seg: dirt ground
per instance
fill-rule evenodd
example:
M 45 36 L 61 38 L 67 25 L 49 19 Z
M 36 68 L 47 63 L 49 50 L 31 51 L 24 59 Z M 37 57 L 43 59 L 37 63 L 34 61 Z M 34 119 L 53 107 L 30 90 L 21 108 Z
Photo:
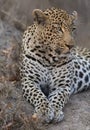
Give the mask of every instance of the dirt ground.
M 0 130 L 90 130 L 90 90 L 72 96 L 67 104 L 64 109 L 65 117 L 63 121 L 57 124 L 42 124 L 31 119 L 31 115 L 33 114 L 33 107 L 27 102 L 26 102 L 22 96 L 21 85 L 20 87 L 19 76 L 18 63 L 19 59 L 18 57 L 20 52 L 20 48 L 22 40 L 22 36 L 25 26 L 20 24 L 18 21 L 11 21 L 10 22 L 9 17 L 3 16 L 7 14 L 2 13 L 1 17 L 0 18 Z M 81 41 L 79 43 L 80 46 L 82 42 L 84 47 L 87 43 L 87 47 L 90 47 L 90 25 L 88 24 L 85 29 L 81 29 L 82 34 L 78 36 L 77 41 Z M 84 38 L 84 34 L 86 34 L 87 32 L 87 38 Z

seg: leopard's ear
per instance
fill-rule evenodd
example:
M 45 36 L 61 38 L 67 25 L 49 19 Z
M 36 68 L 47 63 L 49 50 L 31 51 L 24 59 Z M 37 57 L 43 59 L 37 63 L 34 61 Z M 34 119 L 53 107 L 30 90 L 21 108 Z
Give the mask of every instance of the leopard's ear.
M 70 22 L 72 26 L 72 31 L 75 31 L 77 27 L 79 22 L 78 21 L 78 13 L 75 11 L 74 10 L 70 16 L 70 21 L 72 22 Z
M 75 25 L 78 19 L 78 15 L 77 11 L 73 11 L 71 16 L 72 18 L 73 23 L 75 23 Z
M 35 11 L 34 9 L 32 14 L 35 22 L 38 22 L 36 23 L 40 24 L 44 25 L 46 22 L 48 18 L 44 13 L 43 11 L 39 9 L 35 9 Z

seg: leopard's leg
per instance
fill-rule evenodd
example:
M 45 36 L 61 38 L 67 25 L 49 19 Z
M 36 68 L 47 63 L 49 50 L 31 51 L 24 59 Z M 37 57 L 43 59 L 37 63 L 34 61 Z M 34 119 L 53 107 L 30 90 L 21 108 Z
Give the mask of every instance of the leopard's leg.
M 52 107 L 53 105 L 54 111 L 54 115 L 55 113 L 54 120 L 55 122 L 59 122 L 63 120 L 64 116 L 63 110 L 64 106 L 67 102 L 69 98 L 70 94 L 70 88 L 69 87 L 65 87 L 63 88 L 59 88 L 53 91 L 52 92 L 49 96 L 49 100 L 51 104 Z
M 49 103 L 48 99 L 46 97 L 41 90 L 30 81 L 29 83 L 24 85 L 23 90 L 23 95 L 29 103 L 31 103 L 35 108 L 35 112 L 33 113 L 37 115 L 37 118 L 39 118 L 43 117 L 44 120 L 48 122 L 49 122 L 53 119 L 54 115 L 54 113 L 53 109 Z
M 23 95 L 29 103 L 30 102 L 35 108 L 35 114 L 36 114 L 38 118 L 43 116 L 43 119 L 44 117 L 46 121 L 49 122 L 53 119 L 54 115 L 53 109 L 49 103 L 49 101 L 42 91 L 41 90 L 39 86 L 40 86 L 40 82 L 42 81 L 42 77 L 44 77 L 44 73 L 42 71 L 43 67 L 42 69 L 41 66 L 36 63 L 34 64 L 36 65 L 33 65 L 28 62 L 25 63 L 25 61 L 21 66 L 21 72 L 20 70 L 21 76 L 21 83 L 23 90 Z
M 71 62 L 68 63 L 63 66 L 57 67 L 56 68 L 52 70 L 51 76 L 50 89 L 50 93 L 48 98 L 50 102 L 54 109 L 54 115 L 55 113 L 54 120 L 55 122 L 59 122 L 59 121 L 63 120 L 64 116 L 63 109 L 69 98 L 71 94 L 71 91 L 73 79 L 73 63 Z

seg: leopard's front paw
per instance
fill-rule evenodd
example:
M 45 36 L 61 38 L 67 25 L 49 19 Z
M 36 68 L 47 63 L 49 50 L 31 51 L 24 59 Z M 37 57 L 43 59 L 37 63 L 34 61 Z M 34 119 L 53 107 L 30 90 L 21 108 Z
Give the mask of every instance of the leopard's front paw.
M 63 120 L 64 118 L 64 113 L 60 110 L 59 110 L 55 112 L 54 122 L 58 123 L 59 122 Z
M 40 107 L 42 108 L 39 107 L 39 109 L 37 108 L 35 108 L 35 112 L 32 116 L 33 119 L 36 120 L 43 122 L 45 122 L 50 123 L 54 118 L 54 110 L 53 109 L 49 104 L 48 107 L 44 108 Z
M 53 107 L 49 106 L 45 115 L 45 121 L 48 123 L 52 122 L 54 118 L 54 111 Z

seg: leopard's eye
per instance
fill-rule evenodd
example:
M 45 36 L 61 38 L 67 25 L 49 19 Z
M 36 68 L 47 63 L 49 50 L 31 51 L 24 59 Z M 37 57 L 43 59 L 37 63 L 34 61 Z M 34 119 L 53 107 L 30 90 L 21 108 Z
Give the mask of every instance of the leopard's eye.
M 59 33 L 63 33 L 63 32 L 61 28 L 62 27 L 58 27 L 58 29 L 57 29 Z

